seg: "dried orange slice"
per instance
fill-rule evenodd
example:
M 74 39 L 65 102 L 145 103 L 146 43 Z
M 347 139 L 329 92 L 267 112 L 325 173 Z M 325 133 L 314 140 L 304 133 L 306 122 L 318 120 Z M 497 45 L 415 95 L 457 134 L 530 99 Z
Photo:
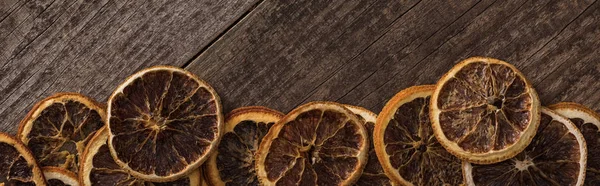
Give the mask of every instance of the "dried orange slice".
M 464 162 L 464 175 L 468 185 L 561 185 L 583 185 L 585 176 L 586 159 L 587 153 L 585 141 L 583 136 L 574 124 L 567 119 L 551 110 L 546 108 L 542 108 L 541 122 L 538 129 L 537 134 L 527 148 L 516 156 L 508 160 L 494 164 L 484 165 L 480 165 Z
M 35 156 L 40 166 L 53 166 L 63 168 L 73 172 L 77 172 L 79 157 L 82 153 L 87 143 L 96 132 L 99 129 L 104 126 L 105 114 L 104 106 L 90 98 L 77 93 L 58 93 L 43 100 L 37 103 L 24 119 L 20 122 L 18 137 L 24 144 L 28 146 Z
M 0 185 L 35 185 L 42 186 L 46 185 L 43 175 L 32 154 L 26 146 L 17 140 L 7 134 L 0 132 Z
M 466 161 L 482 164 L 496 163 L 510 158 L 522 151 L 530 142 L 534 135 L 539 124 L 540 110 L 540 103 L 536 93 L 532 86 L 521 72 L 512 65 L 500 60 L 490 58 L 472 57 L 461 62 L 455 66 L 440 79 L 431 98 L 430 115 L 434 133 L 439 142 L 452 154 Z
M 268 108 L 252 106 L 239 108 L 232 111 L 226 116 L 224 133 L 218 148 L 217 152 L 213 153 L 207 162 L 203 165 L 207 178 L 208 183 L 215 186 L 224 185 L 258 185 L 259 183 L 255 170 L 255 161 L 254 156 L 263 138 L 267 133 L 273 124 L 282 118 L 283 114 L 277 111 Z
M 566 118 L 570 119 L 581 132 L 586 141 L 588 153 L 587 159 L 586 174 L 584 185 L 600 185 L 600 155 L 600 131 L 600 114 L 584 106 L 576 103 L 566 102 L 558 103 L 548 107 Z
M 367 161 L 368 149 L 368 133 L 358 118 L 350 111 L 341 104 L 330 102 L 311 102 L 294 109 L 281 120 L 273 125 L 262 141 L 256 155 L 256 169 L 259 180 L 262 185 L 351 185 L 359 178 Z
M 149 181 L 160 182 L 173 181 L 182 177 L 197 169 L 208 157 L 214 150 L 219 141 L 222 132 L 223 120 L 219 98 L 214 90 L 208 84 L 189 72 L 179 68 L 166 66 L 157 66 L 142 70 L 129 77 L 125 82 L 118 86 L 109 99 L 107 112 L 109 135 L 109 148 L 118 165 L 136 177 Z
M 366 165 L 361 176 L 354 185 L 361 186 L 379 186 L 392 185 L 392 183 L 385 173 L 376 155 L 373 142 L 374 141 L 370 140 L 368 155 L 368 160 Z M 377 116 L 376 114 L 362 107 L 355 106 L 351 105 L 346 105 L 344 106 L 357 115 L 358 119 L 362 121 L 369 135 L 369 139 L 373 139 L 373 133 Z
M 56 167 L 43 167 L 42 170 L 45 178 L 48 184 L 52 186 L 80 186 L 77 176 L 72 172 L 62 168 Z
M 463 183 L 461 160 L 446 151 L 437 140 L 434 135 L 429 118 L 429 105 L 430 98 L 435 88 L 435 85 L 424 85 L 411 87 L 401 91 L 388 101 L 377 119 L 374 131 L 374 142 L 376 154 L 384 169 L 386 174 L 396 183 L 403 185 L 459 185 Z
M 196 186 L 200 185 L 200 175 L 199 171 L 194 171 L 188 176 L 172 182 L 156 183 L 145 181 L 132 176 L 126 171 L 121 168 L 115 161 L 111 155 L 108 146 L 107 141 L 109 137 L 108 130 L 103 128 L 93 137 L 86 148 L 81 161 L 79 176 L 80 183 L 85 186 L 98 185 L 146 185 L 189 185 Z

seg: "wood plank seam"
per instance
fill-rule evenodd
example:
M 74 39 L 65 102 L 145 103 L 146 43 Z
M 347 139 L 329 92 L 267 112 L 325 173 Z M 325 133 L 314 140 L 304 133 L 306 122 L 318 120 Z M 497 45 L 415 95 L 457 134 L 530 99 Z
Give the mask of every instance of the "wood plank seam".
M 42 35 L 51 27 L 55 24 L 58 19 L 67 11 L 61 11 L 61 13 L 57 15 L 56 14 L 56 19 L 53 20 L 44 30 L 39 33 L 32 39 L 26 44 L 24 46 L 20 45 L 23 44 L 23 40 L 17 47 L 22 47 L 18 50 L 20 51 L 13 51 L 13 55 L 8 59 L 10 60 L 14 59 L 17 56 L 21 54 L 24 50 L 28 48 L 28 46 L 32 43 L 38 38 Z M 63 10 L 66 10 L 70 8 L 70 7 L 74 5 L 76 1 L 72 1 L 72 3 Z M 49 8 L 51 6 L 50 4 Z M 41 12 L 40 16 L 42 14 Z M 55 2 L 54 0 L 53 3 Z
M 120 73 L 124 70 L 126 69 L 121 69 L 117 72 Z M 143 54 L 146 49 L 147 49 L 149 48 L 144 48 L 144 51 L 139 54 Z M 102 89 L 107 88 L 105 87 L 110 85 L 104 85 L 106 86 L 102 87 Z M 135 68 L 139 68 L 139 65 L 135 67 Z M 180 67 L 183 65 L 177 65 L 175 66 L 180 66 Z M 212 23 L 213 25 L 216 23 Z M 165 39 L 167 38 L 163 38 L 161 39 Z M 257 5 L 259 4 L 254 4 Z M 148 46 L 150 46 L 149 44 Z M 94 92 L 93 94 L 95 94 Z M 90 80 L 91 82 L 91 79 Z
M 0 20 L 0 24 L 2 24 L 4 20 L 8 18 L 12 14 L 16 11 L 20 10 L 27 2 L 26 1 L 20 2 L 22 1 L 18 1 L 14 4 L 17 6 L 13 9 L 9 10 L 5 16 L 1 19 Z M 16 28 L 14 28 L 9 31 L 8 31 L 6 35 L 0 35 L 0 41 L 1 41 L 13 34 L 14 30 L 19 27 L 22 22 L 21 22 L 14 27 Z M 8 60 L 7 56 L 1 55 L 0 56 L 0 61 L 8 61 Z M 29 15 L 23 20 L 25 21 L 31 15 Z M 16 5 L 20 3 L 23 3 L 19 5 Z M 4 66 L 4 65 L 5 64 L 1 65 Z
M 372 0 L 365 10 L 361 11 L 362 12 L 358 14 L 360 15 L 375 3 Z M 334 40 L 336 40 L 341 37 L 342 37 L 345 32 L 346 34 L 346 31 L 344 31 L 336 36 L 335 36 Z M 357 21 L 357 18 L 360 16 L 356 16 L 356 18 L 351 21 L 350 25 L 351 25 Z M 282 52 L 280 51 L 287 49 L 285 48 L 281 48 L 277 53 Z M 301 70 L 296 70 L 296 71 L 291 74 L 296 74 L 296 73 Z M 217 74 L 208 74 L 208 76 L 214 76 Z M 289 81 L 289 79 L 285 79 L 287 80 L 282 80 L 285 82 Z M 326 46 L 332 46 L 330 45 L 334 43 L 330 43 Z M 308 49 L 304 48 L 302 49 L 305 51 Z M 281 25 L 286 24 L 287 24 L 287 22 L 286 22 Z M 226 61 L 230 63 L 232 62 L 228 61 Z M 201 55 L 197 56 L 200 57 L 201 57 Z M 197 63 L 201 63 L 203 62 L 199 62 Z M 271 28 L 274 29 L 276 28 Z M 230 90 L 233 91 L 235 90 Z M 196 61 L 195 59 L 194 61 Z
M 194 61 L 209 48 L 220 39 L 221 39 L 223 35 L 224 35 L 237 25 L 240 21 L 244 19 L 254 10 L 261 4 L 266 0 L 259 0 L 250 8 L 245 12 L 237 19 L 221 32 L 207 44 L 202 48 L 188 60 L 184 64 L 179 67 L 184 68 L 185 68 Z
M 528 61 L 539 52 L 544 48 L 563 32 L 570 24 L 576 20 L 585 12 L 597 1 L 594 1 L 587 7 L 578 15 L 566 25 L 556 34 L 547 42 L 541 47 L 531 55 L 528 57 L 527 57 L 525 61 Z
M 372 3 L 370 4 L 353 19 L 349 25 L 352 25 L 358 21 L 358 18 L 374 4 L 374 2 L 370 2 Z M 341 37 L 348 31 L 344 31 L 342 32 L 336 36 L 334 40 L 339 40 L 337 39 Z M 295 76 L 291 76 L 287 79 L 286 79 L 282 81 L 287 82 L 291 80 Z M 291 73 L 294 74 L 294 75 L 303 69 L 298 69 L 295 71 Z M 236 90 L 229 90 L 228 92 L 224 93 L 226 95 Z M 333 43 L 328 43 L 325 48 L 330 46 L 335 43 L 331 42 Z M 209 74 L 209 76 L 216 76 L 216 74 Z M 283 48 L 279 51 L 277 53 L 281 52 L 281 50 L 285 50 L 285 48 Z M 417 3 L 416 3 L 414 4 L 419 4 Z M 308 50 L 306 49 L 305 49 L 303 50 Z
M 5 36 L 4 36 L 1 38 L 0 39 L 4 39 L 10 35 L 18 28 L 30 17 L 31 17 L 31 14 L 28 14 L 27 17 L 20 22 Z M 0 22 L 0 23 L 10 16 L 10 15 L 16 11 L 18 11 L 22 8 L 28 3 L 26 2 L 20 6 L 16 8 L 5 16 Z M 38 15 L 40 15 L 46 11 L 56 0 L 52 0 L 54 1 L 47 6 L 41 11 L 36 15 L 35 16 L 33 19 L 34 20 L 40 16 Z
M 225 0 L 209 1 L 161 0 L 153 3 L 145 1 L 131 0 L 116 1 L 112 0 L 75 1 L 65 0 L 8 0 L 0 4 L 0 16 L 3 20 L 0 31 L 1 38 L 8 34 L 9 40 L 0 40 L 8 44 L 0 48 L 1 57 L 13 60 L 2 60 L 4 68 L 0 73 L 0 91 L 5 99 L 0 100 L 0 118 L 5 118 L 5 122 L 0 128 L 6 128 L 8 132 L 14 132 L 13 123 L 35 102 L 49 93 L 64 91 L 78 91 L 100 101 L 122 77 L 139 68 L 162 64 L 182 67 L 201 48 L 214 40 L 219 40 L 217 36 L 233 24 L 243 14 L 264 1 L 253 0 L 249 1 L 231 1 Z
M 10 15 L 15 11 L 17 10 L 25 4 L 27 3 L 25 2 L 22 3 L 24 4 L 20 4 L 22 5 L 15 7 L 13 10 L 12 6 L 14 6 L 20 3 L 20 1 L 17 2 L 11 6 L 11 7 L 10 11 L 6 12 L 8 13 L 0 19 L 0 23 L 2 22 Z
M 28 14 L 26 18 L 21 22 L 18 23 L 7 35 L 0 39 L 5 39 L 15 32 L 17 29 L 21 27 L 21 25 L 27 21 L 30 16 L 31 18 L 31 14 Z M 51 7 L 56 0 L 54 0 L 49 4 L 41 11 L 36 15 L 35 16 L 31 21 L 34 21 L 47 10 Z M 4 59 L 7 61 L 4 65 L 3 63 L 1 68 L 5 68 L 5 67 L 9 62 L 11 60 L 16 56 L 15 51 L 12 51 L 12 54 L 9 56 L 1 56 L 4 57 L 8 57 Z M 27 33 L 21 33 L 25 39 Z M 19 7 L 16 11 L 25 6 L 26 2 L 23 6 Z M 33 23 L 31 27 L 34 27 Z M 10 14 L 6 16 L 10 16 Z M 51 25 L 47 26 L 50 27 Z
M 587 7 L 578 15 L 573 19 L 566 25 L 554 36 L 539 49 L 531 55 L 528 57 L 526 61 L 528 61 L 534 56 L 544 48 L 555 39 L 572 23 L 584 14 L 590 7 L 598 1 L 596 0 L 593 2 Z M 564 63 L 560 65 L 548 74 L 552 74 L 566 64 Z M 547 76 L 543 78 L 538 82 L 542 82 L 550 76 Z

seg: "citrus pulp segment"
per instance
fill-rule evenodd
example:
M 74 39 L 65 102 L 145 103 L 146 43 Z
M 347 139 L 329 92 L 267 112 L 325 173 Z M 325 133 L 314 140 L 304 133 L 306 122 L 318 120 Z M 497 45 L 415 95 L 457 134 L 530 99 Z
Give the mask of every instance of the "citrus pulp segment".
M 167 66 L 157 66 L 142 70 L 131 76 L 115 90 L 108 100 L 107 123 L 109 131 L 108 146 L 118 165 L 136 177 L 149 181 L 160 182 L 173 181 L 187 175 L 201 165 L 215 149 L 220 139 L 223 128 L 223 119 L 219 98 L 214 90 L 208 84 L 189 72 L 179 68 Z
M 131 175 L 125 170 L 122 169 L 114 160 L 110 153 L 107 142 L 109 135 L 107 130 L 104 128 L 99 130 L 97 134 L 92 139 L 86 148 L 81 161 L 79 176 L 80 183 L 85 186 L 89 186 L 96 185 L 100 186 L 105 185 L 128 186 L 133 185 L 166 185 L 199 186 L 201 180 L 199 171 L 195 171 L 189 174 L 189 176 L 174 181 L 161 183 L 145 181 L 137 178 Z
M 374 132 L 374 141 L 376 154 L 386 173 L 394 182 L 403 185 L 459 185 L 463 184 L 461 160 L 451 154 L 445 150 L 435 137 L 433 131 L 429 117 L 429 100 L 435 88 L 433 85 L 426 85 L 411 87 L 401 91 L 388 101 L 382 111 L 378 116 Z
M 563 102 L 549 106 L 549 108 L 555 111 L 559 114 L 570 119 L 581 132 L 586 141 L 588 153 L 587 159 L 586 174 L 584 185 L 600 185 L 600 155 L 600 131 L 600 114 L 580 104 L 568 102 Z
M 33 155 L 26 146 L 16 139 L 4 133 L 0 133 L 0 185 L 31 185 L 44 186 L 46 183 L 41 170 L 37 164 Z
M 19 128 L 18 137 L 24 144 L 28 146 L 36 158 L 40 166 L 53 166 L 63 168 L 73 172 L 77 172 L 79 158 L 81 155 L 87 143 L 97 130 L 104 126 L 105 116 L 105 111 L 104 106 L 90 98 L 77 93 L 58 93 L 38 102 L 28 114 L 21 122 Z
M 254 156 L 259 146 L 262 139 L 266 134 L 272 125 L 283 117 L 283 113 L 264 107 L 250 106 L 252 107 L 244 107 L 236 109 L 227 114 L 225 121 L 224 133 L 218 148 L 217 152 L 213 153 L 203 166 L 209 183 L 214 186 L 227 185 L 258 185 L 259 183 L 255 170 L 255 163 Z
M 256 169 L 259 180 L 262 185 L 351 185 L 359 178 L 366 163 L 368 152 L 368 136 L 367 131 L 355 115 L 341 104 L 330 102 L 311 102 L 294 109 L 281 120 L 273 125 L 262 141 L 256 155 Z
M 504 161 L 493 164 L 483 165 L 474 164 L 464 161 L 463 163 L 464 175 L 468 185 L 504 185 L 517 186 L 522 185 L 526 186 L 531 185 L 554 185 L 558 186 L 569 185 L 573 185 L 580 186 L 584 183 L 587 152 L 586 145 L 584 138 L 575 125 L 567 119 L 551 110 L 546 108 L 542 108 L 541 122 L 536 135 L 526 149 L 514 157 Z
M 352 112 L 357 115 L 358 119 L 362 121 L 369 135 L 370 142 L 369 146 L 368 159 L 367 163 L 360 178 L 356 181 L 355 185 L 360 186 L 387 186 L 392 185 L 392 183 L 385 173 L 378 159 L 377 158 L 373 142 L 373 133 L 377 116 L 376 114 L 362 107 L 355 106 L 351 105 L 344 105 Z
M 511 158 L 523 150 L 530 142 L 533 137 L 539 124 L 540 110 L 540 104 L 537 94 L 530 83 L 521 72 L 512 65 L 497 59 L 478 57 L 473 57 L 465 60 L 456 65 L 439 80 L 431 99 L 430 115 L 434 133 L 439 142 L 452 154 L 466 161 L 482 164 L 489 164 L 502 161 Z

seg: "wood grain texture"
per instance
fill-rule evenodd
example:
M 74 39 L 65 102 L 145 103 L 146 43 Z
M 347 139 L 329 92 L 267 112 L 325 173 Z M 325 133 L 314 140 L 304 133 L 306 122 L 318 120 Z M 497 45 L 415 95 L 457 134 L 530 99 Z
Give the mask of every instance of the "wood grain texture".
M 183 65 L 215 39 L 246 12 L 255 6 L 256 0 L 234 1 L 140 0 L 37 0 L 30 1 L 20 0 L 0 1 L 0 121 L 0 131 L 12 133 L 16 132 L 18 123 L 25 115 L 34 103 L 56 92 L 79 92 L 104 102 L 115 87 L 129 75 L 140 69 L 159 64 L 179 66 Z
M 209 81 L 221 95 L 225 110 L 230 110 L 238 106 L 251 105 L 265 105 L 281 111 L 288 111 L 298 105 L 313 88 L 321 83 L 333 71 L 355 57 L 388 31 L 390 26 L 407 12 L 417 5 L 419 1 L 333 1 L 319 4 L 315 1 L 295 1 L 291 3 L 280 1 L 266 1 L 258 7 L 242 22 L 237 25 L 186 68 Z
M 88 1 L 48 0 L 6 0 L 0 2 L 0 120 L 0 131 L 14 133 L 18 122 L 36 101 L 56 92 L 74 90 L 104 102 L 115 86 L 135 71 L 152 65 L 167 64 L 184 67 L 209 82 L 217 91 L 222 99 L 225 113 L 240 106 L 261 105 L 287 112 L 303 103 L 316 100 L 327 100 L 362 106 L 377 112 L 398 91 L 413 85 L 432 84 L 456 63 L 470 56 L 487 56 L 505 60 L 519 67 L 533 83 L 545 105 L 563 101 L 575 101 L 600 111 L 600 24 L 600 3 L 592 0 L 557 1 L 502 1 L 498 0 L 446 1 L 390 0 L 312 1 L 304 0 L 294 1 L 254 0 L 250 1 L 92 0 Z
M 186 68 L 211 82 L 220 94 L 226 111 L 237 107 L 249 105 L 263 105 L 286 112 L 303 103 L 316 100 L 327 100 L 362 106 L 377 112 L 397 92 L 410 86 L 424 84 L 433 84 L 454 64 L 470 56 L 488 56 L 506 60 L 521 69 L 535 85 L 545 105 L 560 101 L 576 101 L 600 111 L 600 87 L 598 81 L 600 67 L 598 23 L 599 3 L 592 1 L 503 1 L 485 0 L 456 3 L 452 1 L 368 1 L 333 2 L 317 4 L 309 1 L 279 2 L 265 2 L 203 53 Z

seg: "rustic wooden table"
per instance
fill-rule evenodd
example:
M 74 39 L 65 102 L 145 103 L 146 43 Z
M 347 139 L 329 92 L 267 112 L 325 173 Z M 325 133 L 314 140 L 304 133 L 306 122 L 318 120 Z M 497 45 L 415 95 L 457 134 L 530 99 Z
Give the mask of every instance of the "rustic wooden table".
M 104 102 L 114 88 L 129 75 L 145 67 L 163 64 L 182 67 L 196 74 L 214 86 L 221 98 L 226 112 L 237 107 L 249 105 L 262 105 L 286 112 L 303 103 L 315 100 L 326 100 L 358 105 L 378 113 L 387 100 L 400 90 L 413 85 L 432 84 L 455 63 L 470 56 L 488 56 L 503 59 L 519 67 L 535 85 L 544 105 L 564 101 L 576 101 L 600 112 L 600 3 L 593 1 L 524 1 L 485 0 L 481 1 L 415 1 L 411 0 L 295 1 L 256 0 L 240 1 L 219 0 L 211 1 L 166 0 L 0 0 L 0 131 L 15 134 L 19 121 L 38 100 L 57 92 L 79 92 Z

